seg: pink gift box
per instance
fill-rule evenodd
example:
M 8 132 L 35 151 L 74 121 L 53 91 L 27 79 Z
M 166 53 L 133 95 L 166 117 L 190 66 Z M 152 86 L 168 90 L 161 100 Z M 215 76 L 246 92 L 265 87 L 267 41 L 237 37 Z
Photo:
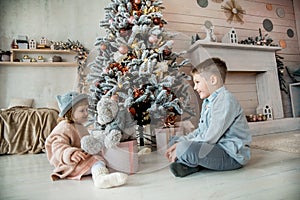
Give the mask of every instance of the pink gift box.
M 164 154 L 168 147 L 168 145 L 169 141 L 172 136 L 180 136 L 185 135 L 191 132 L 194 128 L 193 124 L 189 121 L 181 121 L 183 122 L 178 122 L 176 123 L 176 127 L 165 128 L 161 128 L 155 129 L 156 141 L 157 152 L 160 154 Z
M 138 169 L 138 150 L 137 143 L 136 139 L 131 141 L 122 142 L 115 148 L 105 149 L 103 153 L 103 155 L 106 161 L 108 169 L 109 168 L 111 172 L 112 171 L 125 172 L 123 173 L 132 174 L 137 173 Z
M 181 129 L 176 127 L 177 128 L 167 128 L 155 129 L 156 138 L 156 142 L 157 152 L 160 154 L 164 154 L 168 147 L 168 145 L 169 141 L 172 136 L 178 136 L 182 135 L 182 133 Z

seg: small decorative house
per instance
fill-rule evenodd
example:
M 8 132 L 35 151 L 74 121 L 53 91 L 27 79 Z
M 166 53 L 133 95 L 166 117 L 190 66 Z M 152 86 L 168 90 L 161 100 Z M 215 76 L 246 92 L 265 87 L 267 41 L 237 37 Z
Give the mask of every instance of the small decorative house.
M 267 120 L 273 120 L 273 112 L 271 106 L 267 105 L 266 104 L 263 108 L 263 113 L 267 118 Z
M 29 41 L 29 49 L 36 49 L 37 45 L 36 47 L 36 41 L 32 39 Z
M 238 43 L 238 38 L 236 32 L 237 31 L 233 28 L 231 28 L 231 30 L 223 36 L 222 41 L 222 43 Z
M 48 42 L 47 38 L 43 37 L 40 39 L 40 44 L 43 45 L 47 46 Z

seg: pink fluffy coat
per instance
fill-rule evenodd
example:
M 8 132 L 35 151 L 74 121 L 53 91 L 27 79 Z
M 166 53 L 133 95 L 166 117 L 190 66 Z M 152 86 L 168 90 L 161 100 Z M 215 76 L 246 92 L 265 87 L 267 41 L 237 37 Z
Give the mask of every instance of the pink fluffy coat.
M 89 157 L 77 163 L 71 160 L 71 155 L 76 151 L 82 151 L 80 143 L 81 138 L 85 135 L 89 134 L 87 130 L 83 125 L 79 124 L 71 124 L 66 121 L 61 121 L 52 131 L 50 135 L 46 139 L 45 145 L 48 161 L 49 159 L 50 164 L 54 166 L 54 169 L 51 175 L 51 180 L 56 180 L 65 178 L 70 179 L 75 179 L 80 180 L 82 176 L 88 172 L 91 168 L 94 163 L 100 160 L 103 161 L 103 157 L 99 155 L 89 155 Z

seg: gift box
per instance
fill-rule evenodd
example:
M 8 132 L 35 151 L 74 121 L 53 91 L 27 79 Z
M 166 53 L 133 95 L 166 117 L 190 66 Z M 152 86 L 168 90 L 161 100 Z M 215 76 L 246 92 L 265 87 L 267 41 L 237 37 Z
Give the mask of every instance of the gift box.
M 181 132 L 179 127 L 171 127 L 169 128 L 161 128 L 155 129 L 156 141 L 157 152 L 160 154 L 164 154 L 168 147 L 168 144 L 171 137 L 174 136 L 178 135 L 178 136 L 182 135 L 182 132 Z
M 136 140 L 132 140 L 130 141 L 122 142 L 115 148 L 104 149 L 103 155 L 107 163 L 107 167 L 112 171 L 125 172 L 123 173 L 132 174 L 137 173 L 138 169 L 138 151 L 137 142 Z
M 177 122 L 175 127 L 161 128 L 159 128 L 155 129 L 156 142 L 157 152 L 160 154 L 164 154 L 168 147 L 168 144 L 172 136 L 180 136 L 185 135 L 189 133 L 193 130 L 194 130 L 194 125 L 189 121 L 184 121 L 180 122 Z

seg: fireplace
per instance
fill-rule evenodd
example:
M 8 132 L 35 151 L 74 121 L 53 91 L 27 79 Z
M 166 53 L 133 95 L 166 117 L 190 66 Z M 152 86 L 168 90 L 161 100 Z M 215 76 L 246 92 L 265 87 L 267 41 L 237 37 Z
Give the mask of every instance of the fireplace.
M 188 51 L 188 56 L 192 65 L 196 66 L 201 62 L 210 57 L 218 57 L 226 62 L 230 76 L 228 77 L 238 76 L 234 78 L 242 80 L 247 76 L 252 76 L 255 83 L 256 87 L 254 101 L 257 97 L 256 113 L 262 113 L 263 107 L 267 105 L 271 106 L 273 113 L 273 119 L 279 119 L 284 118 L 282 102 L 277 71 L 277 66 L 275 56 L 275 52 L 281 49 L 280 47 L 275 47 L 257 46 L 236 44 L 214 43 L 205 43 L 198 41 L 192 45 Z

